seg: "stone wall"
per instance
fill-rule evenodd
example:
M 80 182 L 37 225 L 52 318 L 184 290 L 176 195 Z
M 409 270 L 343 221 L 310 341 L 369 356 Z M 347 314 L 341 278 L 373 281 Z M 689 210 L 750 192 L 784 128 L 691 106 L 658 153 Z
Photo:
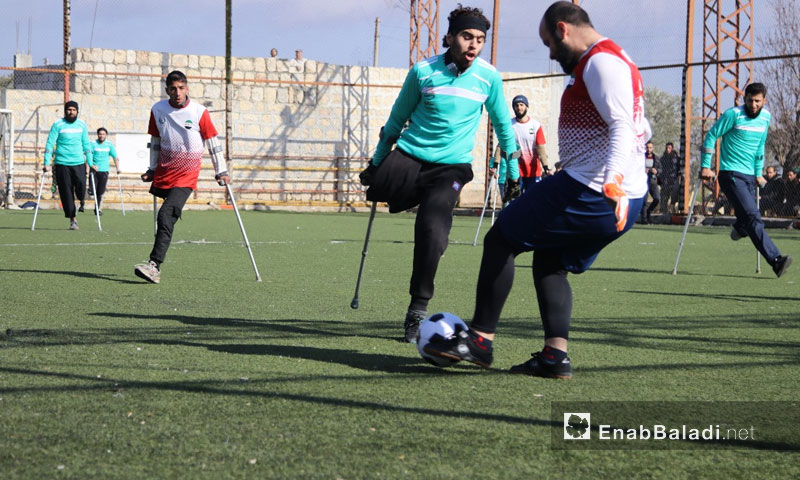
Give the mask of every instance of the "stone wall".
M 243 203 L 260 203 L 278 205 L 364 205 L 363 189 L 357 184 L 357 176 L 374 148 L 380 128 L 386 121 L 406 74 L 407 69 L 335 65 L 309 60 L 299 65 L 294 60 L 238 57 L 233 59 L 232 152 L 236 185 Z M 105 125 L 114 141 L 114 133 L 146 133 L 151 105 L 165 96 L 163 76 L 177 68 L 189 76 L 190 98 L 206 105 L 221 136 L 225 137 L 225 106 L 224 57 L 92 48 L 72 50 L 72 98 L 81 104 L 80 116 L 93 129 Z M 62 115 L 59 105 L 63 100 L 62 92 L 19 88 L 1 92 L 0 107 L 14 109 L 21 134 L 17 149 L 23 168 L 40 157 L 49 126 Z M 558 78 L 505 83 L 507 101 L 521 93 L 529 97 L 531 114 L 544 124 L 551 164 L 557 161 L 556 123 L 562 80 Z M 485 120 L 476 138 L 476 147 L 473 154 L 475 178 L 462 193 L 462 205 L 480 205 L 484 197 Z M 224 191 L 213 184 L 209 161 L 194 202 L 223 201 Z M 134 177 L 126 180 L 125 191 L 142 201 L 150 201 Z M 504 77 L 527 76 L 531 73 L 504 73 Z

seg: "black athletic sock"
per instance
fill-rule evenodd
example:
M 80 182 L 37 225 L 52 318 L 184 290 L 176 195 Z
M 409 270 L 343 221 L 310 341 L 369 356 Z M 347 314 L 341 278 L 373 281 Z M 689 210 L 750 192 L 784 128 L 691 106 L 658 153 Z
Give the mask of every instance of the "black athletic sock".
M 560 254 L 554 251 L 535 251 L 533 262 L 533 276 L 541 318 L 546 338 L 559 337 L 568 339 L 572 306 L 572 293 L 567 277 L 567 272 L 562 266 Z
M 410 311 L 415 311 L 426 312 L 428 304 L 428 299 L 419 298 L 419 297 L 412 296 L 408 309 Z
M 559 363 L 564 360 L 567 356 L 567 352 L 548 346 L 545 346 L 541 352 L 541 356 L 545 362 L 551 364 L 555 364 Z

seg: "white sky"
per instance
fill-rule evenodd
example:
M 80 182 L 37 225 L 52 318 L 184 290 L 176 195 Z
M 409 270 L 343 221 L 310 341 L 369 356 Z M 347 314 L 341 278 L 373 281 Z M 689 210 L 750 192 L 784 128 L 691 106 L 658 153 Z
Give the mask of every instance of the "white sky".
M 381 17 L 379 65 L 406 68 L 408 63 L 409 0 L 233 0 L 233 56 L 267 56 L 270 48 L 277 47 L 280 57 L 291 58 L 296 48 L 302 48 L 305 57 L 331 63 L 372 65 L 375 17 Z M 187 0 L 176 2 L 149 0 L 72 0 L 72 47 L 95 47 L 199 54 L 222 55 L 225 48 L 225 0 Z M 684 56 L 685 0 L 582 0 L 597 30 L 623 46 L 639 66 L 682 62 Z M 28 19 L 32 19 L 31 51 L 35 65 L 40 65 L 46 56 L 54 65 L 62 61 L 62 0 L 0 0 L 0 65 L 12 66 L 15 49 L 25 53 L 28 48 Z M 538 37 L 538 22 L 551 0 L 501 0 L 497 65 L 502 72 L 546 72 L 559 67 L 548 60 L 548 54 Z M 645 83 L 673 92 L 679 90 L 680 69 L 645 74 Z M 756 35 L 773 24 L 769 5 L 773 0 L 758 0 L 756 6 Z M 702 40 L 702 1 L 697 1 L 695 59 L 700 59 Z M 456 6 L 457 0 L 440 0 L 440 37 L 446 31 L 446 15 Z M 491 20 L 493 0 L 459 0 L 465 4 L 482 8 Z M 488 44 L 482 56 L 488 60 L 491 48 Z M 756 49 L 756 55 L 768 54 Z

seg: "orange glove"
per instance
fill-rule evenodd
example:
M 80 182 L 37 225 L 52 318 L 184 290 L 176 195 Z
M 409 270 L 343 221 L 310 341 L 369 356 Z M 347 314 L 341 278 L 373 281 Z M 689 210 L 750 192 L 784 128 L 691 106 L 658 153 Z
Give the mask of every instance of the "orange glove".
M 620 174 L 615 174 L 612 182 L 603 185 L 603 193 L 608 203 L 614 210 L 616 221 L 616 227 L 618 232 L 622 231 L 626 226 L 629 207 L 629 200 L 622 187 L 623 176 Z

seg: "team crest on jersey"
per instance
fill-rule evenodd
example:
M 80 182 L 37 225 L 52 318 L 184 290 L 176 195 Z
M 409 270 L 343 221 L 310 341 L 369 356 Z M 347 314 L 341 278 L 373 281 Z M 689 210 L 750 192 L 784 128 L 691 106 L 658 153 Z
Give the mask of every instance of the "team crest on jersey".
M 158 120 L 159 125 L 164 125 L 166 121 L 165 117 L 159 117 Z
M 184 127 L 188 130 L 189 130 L 193 129 L 194 125 L 195 124 L 191 121 L 193 120 L 186 120 Z
M 454 181 L 452 185 L 452 187 L 456 192 L 460 191 L 462 185 L 457 181 Z
M 532 126 L 529 130 L 529 134 L 534 134 L 535 132 L 534 128 Z

